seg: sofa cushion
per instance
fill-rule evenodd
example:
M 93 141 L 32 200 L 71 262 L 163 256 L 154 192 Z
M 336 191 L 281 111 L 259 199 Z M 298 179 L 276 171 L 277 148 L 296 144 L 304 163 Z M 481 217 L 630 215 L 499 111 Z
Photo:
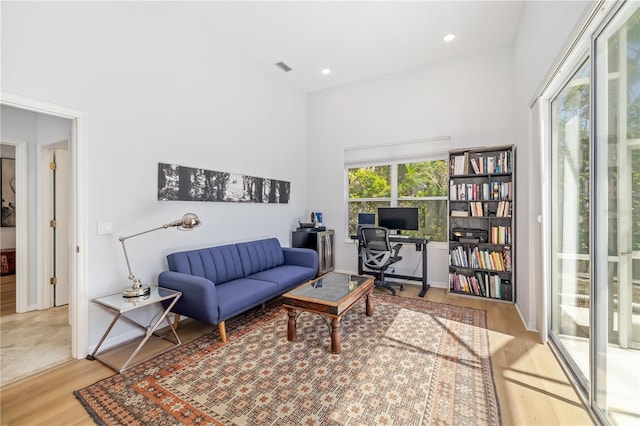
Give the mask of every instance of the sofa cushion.
M 283 293 L 306 281 L 315 277 L 316 273 L 314 269 L 306 267 L 294 265 L 283 265 L 271 269 L 259 272 L 248 277 L 250 278 L 273 282 L 277 284 L 279 292 Z
M 203 277 L 208 279 L 217 285 L 233 280 L 244 277 L 244 273 L 238 249 L 234 244 L 174 253 L 167 256 L 169 270 L 182 273 Z
M 244 276 L 246 277 L 259 272 L 279 266 L 284 264 L 284 256 L 282 248 L 279 241 L 275 238 L 266 239 L 236 244 L 238 249 L 239 254 L 244 272 Z
M 274 297 L 277 292 L 277 284 L 272 282 L 258 280 L 247 278 L 241 278 L 220 285 L 216 285 L 216 291 L 218 299 L 219 319 L 223 321 L 230 318 Z

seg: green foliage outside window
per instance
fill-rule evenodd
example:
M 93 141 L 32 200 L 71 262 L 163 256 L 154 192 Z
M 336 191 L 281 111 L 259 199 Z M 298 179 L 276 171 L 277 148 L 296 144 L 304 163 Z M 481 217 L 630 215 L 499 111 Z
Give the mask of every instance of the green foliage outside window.
M 348 170 L 349 188 L 349 234 L 354 235 L 357 231 L 358 213 L 376 213 L 378 207 L 396 205 L 400 207 L 419 207 L 420 231 L 404 231 L 406 235 L 419 237 L 425 235 L 431 237 L 432 241 L 447 241 L 447 201 L 448 169 L 446 160 L 437 160 L 424 162 L 354 168 Z M 391 171 L 393 167 L 397 167 L 397 198 L 392 201 L 392 186 Z
M 387 198 L 391 196 L 391 169 L 389 165 L 384 166 L 376 166 L 353 169 L 349 169 L 349 198 Z

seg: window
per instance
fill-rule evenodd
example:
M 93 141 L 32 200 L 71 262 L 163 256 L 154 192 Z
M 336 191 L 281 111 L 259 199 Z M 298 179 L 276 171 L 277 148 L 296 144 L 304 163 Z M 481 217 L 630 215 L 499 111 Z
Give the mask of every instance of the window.
M 419 207 L 419 231 L 405 231 L 408 236 L 419 236 L 426 235 L 431 237 L 432 241 L 447 241 L 447 185 L 448 171 L 446 159 L 427 160 L 429 161 L 365 166 L 352 168 L 347 168 L 348 190 L 348 235 L 356 235 L 357 227 L 358 213 L 376 213 L 378 207 Z

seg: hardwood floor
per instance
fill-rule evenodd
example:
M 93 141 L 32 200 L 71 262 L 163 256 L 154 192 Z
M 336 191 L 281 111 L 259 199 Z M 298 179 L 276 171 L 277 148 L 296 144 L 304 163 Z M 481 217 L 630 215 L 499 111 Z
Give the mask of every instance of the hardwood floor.
M 490 302 L 462 296 L 450 295 L 443 289 L 431 288 L 424 299 L 485 310 L 487 314 L 492 361 L 503 422 L 506 425 L 592 425 L 591 420 L 549 348 L 541 343 L 536 333 L 525 330 L 514 306 L 510 304 Z M 96 361 L 75 360 L 58 368 L 2 389 L 0 393 L 0 420 L 2 425 L 90 425 L 94 423 L 72 392 L 112 375 L 113 371 Z M 182 321 L 178 332 L 184 344 L 206 333 L 217 332 L 217 327 L 190 320 Z M 417 297 L 420 287 L 413 285 L 405 285 L 405 290 L 397 293 L 404 297 Z
M 14 274 L 0 277 L 0 316 L 12 314 L 16 312 L 16 275 Z

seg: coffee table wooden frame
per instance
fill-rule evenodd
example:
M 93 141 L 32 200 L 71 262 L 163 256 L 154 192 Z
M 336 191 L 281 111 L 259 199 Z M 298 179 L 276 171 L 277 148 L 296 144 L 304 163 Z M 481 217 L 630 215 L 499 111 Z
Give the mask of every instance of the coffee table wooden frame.
M 373 304 L 371 295 L 374 289 L 374 277 L 358 276 L 367 280 L 361 284 L 354 290 L 338 301 L 332 301 L 293 294 L 298 288 L 311 285 L 314 282 L 326 277 L 326 275 L 310 281 L 283 295 L 284 301 L 284 305 L 287 310 L 288 318 L 287 337 L 289 341 L 295 341 L 297 338 L 297 311 L 304 311 L 314 313 L 320 315 L 329 319 L 331 323 L 331 352 L 338 355 L 341 351 L 341 336 L 340 325 L 341 317 L 355 305 L 359 301 L 364 298 L 366 307 L 365 311 L 367 316 L 373 316 Z

